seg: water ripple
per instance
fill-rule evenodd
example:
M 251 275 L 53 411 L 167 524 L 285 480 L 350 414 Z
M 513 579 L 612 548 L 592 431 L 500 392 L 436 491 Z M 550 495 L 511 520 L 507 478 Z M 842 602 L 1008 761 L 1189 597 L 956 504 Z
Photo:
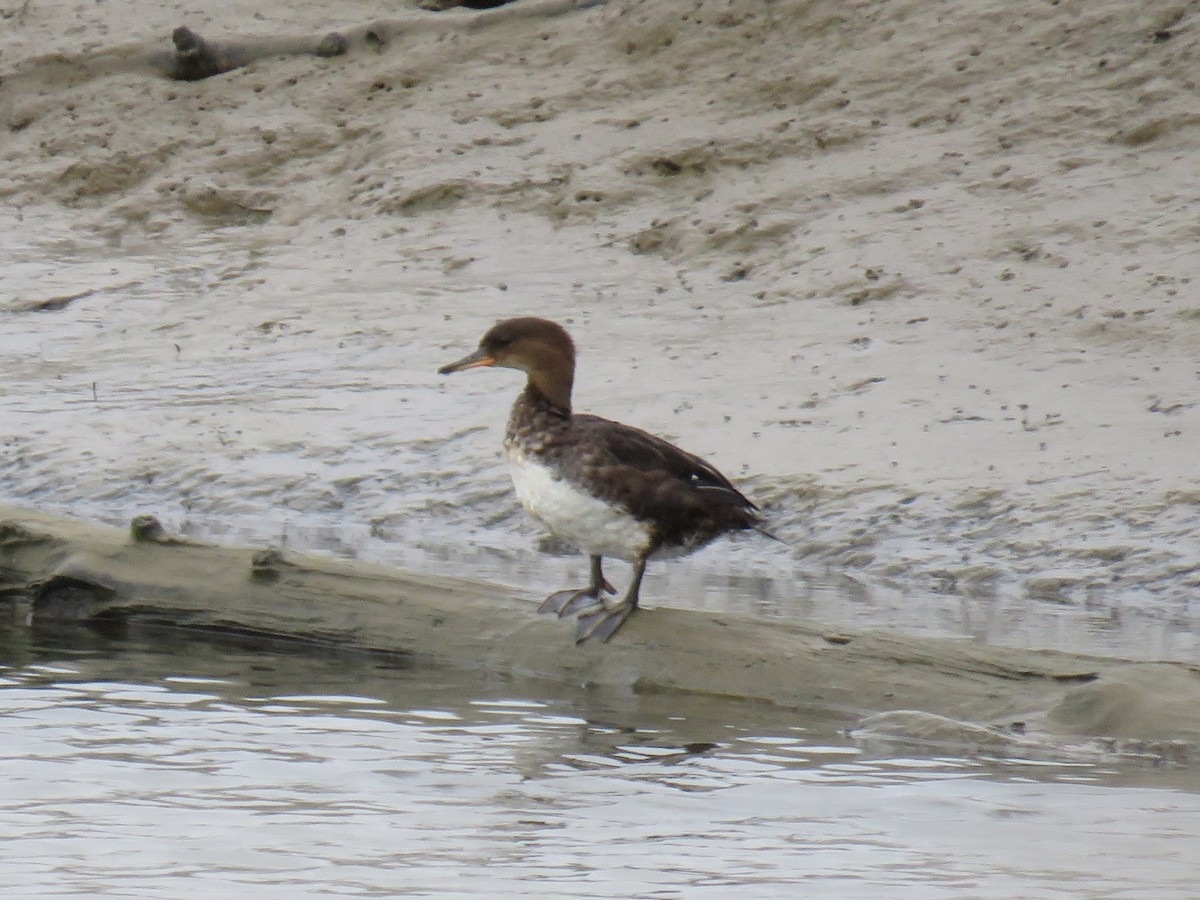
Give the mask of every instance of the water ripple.
M 870 755 L 832 724 L 729 701 L 545 692 L 537 683 L 490 684 L 476 676 L 435 670 L 407 671 L 355 657 L 307 657 L 159 635 L 114 646 L 98 639 L 70 653 L 34 645 L 21 632 L 9 635 L 0 699 L 5 738 L 0 753 L 0 862 L 8 889 L 29 897 L 54 893 L 177 896 L 183 890 L 210 894 L 411 893 L 524 897 L 535 879 L 540 893 L 562 896 L 794 896 L 797 877 L 822 896 L 1074 896 L 1152 888 L 1156 897 L 1190 897 L 1200 856 L 1200 792 L 1193 775 L 1182 771 L 1156 785 L 1151 771 L 1106 761 L 1003 760 L 956 756 Z

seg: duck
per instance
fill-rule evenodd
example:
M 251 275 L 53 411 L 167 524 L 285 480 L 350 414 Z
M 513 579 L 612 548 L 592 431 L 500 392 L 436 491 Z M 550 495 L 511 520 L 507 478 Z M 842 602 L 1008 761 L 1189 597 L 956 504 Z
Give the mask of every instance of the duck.
M 711 464 L 661 438 L 633 426 L 572 410 L 572 395 L 576 366 L 576 346 L 565 328 L 555 322 L 532 316 L 499 321 L 485 333 L 476 351 L 437 370 L 442 375 L 486 367 L 515 369 L 526 374 L 526 383 L 512 407 L 502 445 L 517 499 L 540 526 L 590 557 L 590 579 L 585 587 L 555 591 L 539 606 L 540 612 L 577 616 L 576 644 L 591 640 L 607 643 L 639 608 L 641 586 L 648 562 L 688 555 L 726 533 L 754 530 L 778 541 L 765 527 L 759 509 Z M 617 594 L 602 572 L 606 557 L 631 563 L 633 577 L 619 602 L 606 602 L 605 595 Z

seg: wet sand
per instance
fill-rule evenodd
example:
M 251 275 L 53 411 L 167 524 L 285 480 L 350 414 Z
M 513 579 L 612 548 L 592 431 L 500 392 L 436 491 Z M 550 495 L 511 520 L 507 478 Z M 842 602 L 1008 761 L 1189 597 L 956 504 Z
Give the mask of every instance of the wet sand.
M 299 550 L 330 546 L 373 563 L 444 560 L 431 567 L 491 576 L 486 556 L 537 558 L 540 570 L 521 588 L 546 593 L 578 571 L 578 562 L 542 556 L 537 532 L 516 512 L 497 453 L 503 411 L 517 384 L 486 378 L 446 384 L 432 373 L 498 317 L 529 312 L 567 321 L 582 347 L 578 405 L 659 432 L 712 459 L 760 501 L 792 549 L 733 541 L 649 575 L 648 595 L 665 607 L 688 604 L 687 573 L 740 571 L 782 582 L 825 569 L 901 597 L 929 590 L 1169 623 L 1195 641 L 1200 568 L 1195 348 L 1200 330 L 1193 275 L 1196 116 L 1190 70 L 1200 36 L 1176 3 L 1051 5 L 1017 22 L 1001 2 L 940 11 L 914 0 L 873 7 L 738 0 L 689 5 L 619 1 L 539 25 L 397 36 L 383 49 L 331 59 L 273 59 L 191 85 L 88 62 L 88 54 L 143 51 L 184 23 L 209 37 L 318 33 L 371 20 L 376 4 L 344 3 L 331 23 L 327 4 L 234 3 L 182 23 L 177 10 L 30 4 L 0 37 L 0 199 L 19 212 L 1 234 L 8 249 L 0 349 L 5 361 L 0 497 L 26 506 L 118 525 L 151 510 L 176 533 Z M 1189 669 L 1138 667 L 1066 732 L 1157 738 L 1191 694 Z
M 1078 13 L 1051 6 L 1016 24 L 1001 3 L 935 15 L 915 1 L 868 11 L 829 5 L 617 2 L 531 28 L 522 22 L 480 34 L 398 37 L 384 50 L 328 60 L 277 59 L 188 86 L 136 73 L 93 73 L 75 57 L 130 41 L 166 43 L 179 13 L 39 5 L 13 20 L 1 48 L 0 112 L 7 126 L 0 196 L 26 217 L 7 237 L 17 258 L 5 324 L 29 333 L 5 340 L 5 354 L 31 351 L 9 378 L 6 417 L 28 404 L 48 415 L 90 395 L 123 410 L 94 418 L 86 441 L 71 427 L 17 423 L 1 472 L 5 494 L 68 512 L 107 492 L 87 512 L 118 522 L 149 506 L 178 526 L 258 523 L 281 507 L 335 529 L 349 519 L 388 526 L 413 517 L 504 545 L 478 524 L 508 515 L 493 434 L 504 387 L 439 383 L 431 370 L 498 316 L 531 312 L 567 319 L 583 347 L 579 405 L 676 437 L 740 477 L 811 560 L 910 588 L 988 591 L 1176 615 L 1198 589 L 1195 342 L 1200 324 L 1191 287 L 1194 114 L 1187 79 L 1196 35 L 1170 3 L 1097 3 Z M 324 4 L 233 4 L 187 22 L 208 36 L 295 33 L 369 21 L 374 4 L 345 4 L 331 23 Z M 31 322 L 27 304 L 93 291 Z M 372 451 L 345 473 L 335 460 L 349 448 Z M 81 469 L 82 484 L 47 486 L 64 469 Z M 247 510 L 230 498 L 270 484 Z M 288 477 L 291 458 L 319 483 Z

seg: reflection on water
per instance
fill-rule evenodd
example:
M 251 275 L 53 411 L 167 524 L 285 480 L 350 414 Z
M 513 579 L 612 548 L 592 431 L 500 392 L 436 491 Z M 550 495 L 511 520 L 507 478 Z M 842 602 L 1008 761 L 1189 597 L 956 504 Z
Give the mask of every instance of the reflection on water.
M 863 896 L 962 897 L 1193 896 L 1200 861 L 1200 778 L 1184 769 L 1121 768 L 1110 763 L 875 755 L 852 743 L 834 723 L 802 713 L 704 698 L 599 693 L 430 668 L 409 669 L 388 658 L 321 654 L 157 632 L 107 639 L 87 630 L 35 631 L 11 622 L 0 628 L 0 871 L 12 895 L 289 896 L 412 893 L 505 896 L 588 896 L 722 897 Z

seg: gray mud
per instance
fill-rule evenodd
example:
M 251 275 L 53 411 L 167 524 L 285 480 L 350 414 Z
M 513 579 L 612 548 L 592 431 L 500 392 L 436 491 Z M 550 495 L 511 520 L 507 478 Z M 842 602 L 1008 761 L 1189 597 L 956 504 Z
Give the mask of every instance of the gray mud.
M 473 574 L 548 594 L 583 571 L 575 557 L 555 558 L 514 507 L 498 457 L 499 432 L 516 383 L 497 376 L 445 384 L 433 371 L 500 316 L 535 313 L 566 321 L 582 347 L 577 405 L 661 433 L 712 460 L 754 496 L 791 548 L 734 541 L 649 572 L 648 603 L 977 638 L 1001 646 L 1079 648 L 1131 658 L 1200 661 L 1196 366 L 1200 321 L 1193 277 L 1196 118 L 1192 67 L 1200 36 L 1180 3 L 1049 5 L 1016 22 L 1003 2 L 938 11 L 916 0 L 860 9 L 835 2 L 615 2 L 544 22 L 396 35 L 374 53 L 258 60 L 218 79 L 176 84 L 124 66 L 80 65 L 122 46 L 157 47 L 177 24 L 177 10 L 34 3 L 0 37 L 0 199 L 8 205 L 0 349 L 5 365 L 0 495 L 25 506 L 117 524 L 151 511 L 175 532 Z M 191 24 L 200 35 L 322 33 L 371 20 L 373 3 L 345 3 L 332 23 L 326 4 L 231 3 Z M 857 585 L 834 604 L 814 584 Z

